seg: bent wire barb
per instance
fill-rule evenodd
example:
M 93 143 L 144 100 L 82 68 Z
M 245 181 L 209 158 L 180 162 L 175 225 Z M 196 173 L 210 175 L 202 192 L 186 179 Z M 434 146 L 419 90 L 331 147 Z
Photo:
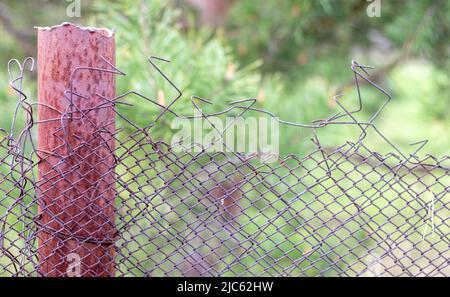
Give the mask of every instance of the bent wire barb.
M 153 56 L 148 59 L 151 68 L 177 92 L 167 105 L 134 90 L 110 98 L 102 94 L 94 94 L 103 102 L 85 109 L 77 105 L 77 100 L 88 100 L 89 96 L 76 91 L 75 76 L 82 71 L 126 76 L 112 63 L 100 55 L 101 66 L 90 67 L 79 65 L 71 71 L 68 89 L 60 96 L 67 104 L 64 110 L 39 102 L 31 102 L 23 90 L 25 73 L 34 70 L 34 58 L 27 58 L 21 63 L 15 58 L 8 63 L 10 86 L 18 97 L 9 131 L 0 127 L 0 227 L 0 275 L 37 275 L 39 267 L 37 234 L 42 230 L 63 240 L 69 239 L 94 245 L 114 245 L 117 254 L 116 275 L 176 275 L 195 276 L 218 275 L 298 275 L 311 274 L 364 275 L 372 270 L 364 260 L 374 252 L 379 258 L 383 274 L 394 275 L 390 267 L 398 267 L 405 275 L 449 275 L 448 263 L 425 257 L 412 257 L 410 253 L 449 255 L 448 228 L 445 217 L 438 217 L 432 230 L 448 245 L 442 248 L 439 242 L 421 236 L 425 251 L 411 236 L 420 228 L 427 227 L 431 209 L 420 197 L 426 194 L 432 197 L 432 209 L 443 216 L 448 216 L 449 172 L 448 156 L 439 159 L 429 155 L 422 159 L 417 156 L 428 140 L 411 143 L 418 148 L 408 156 L 379 130 L 375 123 L 392 99 L 389 93 L 370 79 L 369 67 L 352 60 L 351 67 L 357 93 L 356 107 L 351 109 L 342 104 L 342 93 L 333 97 L 340 111 L 327 118 L 305 123 L 283 120 L 272 112 L 256 106 L 255 98 L 228 101 L 225 109 L 208 113 L 203 110 L 203 105 L 214 105 L 212 100 L 193 95 L 188 99 L 196 113 L 192 115 L 179 114 L 174 108 L 184 94 L 157 64 L 170 60 Z M 76 120 L 86 122 L 95 127 L 93 135 L 114 159 L 114 166 L 108 170 L 115 175 L 114 187 L 117 198 L 116 222 L 103 218 L 115 231 L 114 235 L 100 238 L 94 234 L 84 235 L 70 233 L 72 226 L 58 221 L 62 228 L 56 229 L 42 223 L 40 211 L 49 207 L 38 198 L 40 185 L 50 180 L 36 174 L 38 164 L 51 155 L 60 159 L 52 168 L 63 177 L 68 173 L 58 167 L 90 141 L 68 131 L 69 123 Z M 224 141 L 225 134 L 238 120 L 250 113 L 269 117 L 282 125 L 311 130 L 314 151 L 302 157 L 291 154 L 280 158 L 272 165 L 256 163 L 257 154 L 235 153 Z M 192 142 L 191 150 L 199 147 L 200 151 L 175 153 L 169 144 L 153 138 L 151 132 L 166 115 L 188 120 L 204 118 L 219 136 L 206 147 Z M 134 107 L 127 100 L 131 95 L 160 111 L 149 124 L 142 127 L 116 108 L 112 109 L 122 126 L 112 132 L 107 127 L 115 124 L 115 118 L 98 127 L 92 119 L 96 111 L 120 105 Z M 320 141 L 316 131 L 338 125 L 354 126 L 361 132 L 355 141 L 348 141 L 330 152 Z M 41 151 L 35 147 L 34 128 L 49 122 L 61 123 L 54 135 L 59 142 L 53 151 Z M 365 108 L 361 92 L 361 80 L 378 91 L 384 99 L 366 122 L 356 118 Z M 369 128 L 394 152 L 384 155 L 372 151 L 365 142 Z M 35 119 L 33 106 L 50 109 L 57 116 L 46 120 Z M 233 114 L 233 121 L 220 129 L 212 122 L 211 117 Z M 101 207 L 87 201 L 86 216 L 102 216 Z M 206 151 L 217 143 L 227 147 L 228 153 Z M 384 196 L 386 192 L 394 192 L 398 195 L 391 202 Z M 399 230 L 386 235 L 389 223 Z M 70 144 L 71 136 L 82 144 L 74 147 Z M 99 186 L 94 181 L 91 201 Z M 24 124 L 18 122 L 21 111 L 25 116 Z M 65 155 L 57 152 L 60 147 L 66 148 Z M 299 236 L 303 239 L 299 243 L 290 241 Z M 398 213 L 384 214 L 393 207 Z M 282 255 L 274 256 L 274 250 L 282 250 Z M 111 138 L 117 144 L 114 148 L 108 143 Z M 408 206 L 395 207 L 397 202 Z M 78 170 L 75 163 L 70 171 Z M 406 248 L 404 242 L 414 247 Z M 399 251 L 407 256 L 398 256 Z

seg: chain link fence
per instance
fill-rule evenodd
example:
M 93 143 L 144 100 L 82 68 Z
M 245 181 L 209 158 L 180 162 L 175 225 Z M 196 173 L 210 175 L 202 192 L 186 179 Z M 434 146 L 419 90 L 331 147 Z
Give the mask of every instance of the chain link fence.
M 449 261 L 450 257 L 449 240 L 450 157 L 418 157 L 414 154 L 405 155 L 379 132 L 374 123 L 377 114 L 366 123 L 357 122 L 354 111 L 350 111 L 337 101 L 343 112 L 328 119 L 315 122 L 305 128 L 324 129 L 331 125 L 352 125 L 362 130 L 358 141 L 350 142 L 342 135 L 343 145 L 332 149 L 323 147 L 314 134 L 314 149 L 304 154 L 279 157 L 273 162 L 265 162 L 256 154 L 243 154 L 231 152 L 212 152 L 199 145 L 196 150 L 175 151 L 172 144 L 152 137 L 152 129 L 167 115 L 176 115 L 171 106 L 180 96 L 167 106 L 160 106 L 161 114 L 147 127 L 139 127 L 116 110 L 117 128 L 109 129 L 111 122 L 94 123 L 99 110 L 110 109 L 123 102 L 129 94 L 103 100 L 104 104 L 86 109 L 81 98 L 72 99 L 73 111 L 54 112 L 53 123 L 58 125 L 48 152 L 36 148 L 36 131 L 48 122 L 36 120 L 35 109 L 38 104 L 30 103 L 22 89 L 22 82 L 29 60 L 20 65 L 20 74 L 10 80 L 18 99 L 11 130 L 0 130 L 0 276 L 104 276 L 437 276 L 450 276 Z M 374 152 L 365 143 L 368 130 L 374 130 L 393 152 L 386 154 Z M 364 67 L 353 61 L 352 66 L 358 89 L 363 82 L 372 84 L 388 97 L 382 109 L 391 97 L 367 78 Z M 71 127 L 92 122 L 89 133 L 81 136 L 71 133 Z M 241 101 L 231 106 L 242 115 L 251 111 L 262 112 Z M 202 112 L 201 117 L 206 120 L 211 116 Z M 279 121 L 288 125 L 303 125 Z

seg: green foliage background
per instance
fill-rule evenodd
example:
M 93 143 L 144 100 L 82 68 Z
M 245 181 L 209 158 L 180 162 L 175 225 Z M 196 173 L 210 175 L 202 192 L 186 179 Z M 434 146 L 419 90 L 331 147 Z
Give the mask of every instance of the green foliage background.
M 117 54 L 117 66 L 128 75 L 118 78 L 118 94 L 134 89 L 166 106 L 177 94 L 149 65 L 148 58 L 153 55 L 171 60 L 171 63 L 155 62 L 185 94 L 174 107 L 177 112 L 188 114 L 193 112 L 189 97 L 195 95 L 210 99 L 214 104 L 206 108 L 208 112 L 223 110 L 227 101 L 248 98 L 256 98 L 258 107 L 269 110 L 284 120 L 306 123 L 327 117 L 340 110 L 331 98 L 338 93 L 343 93 L 342 103 L 350 108 L 358 102 L 349 63 L 353 59 L 363 64 L 375 66 L 374 79 L 393 95 L 393 99 L 377 122 L 378 128 L 407 154 L 415 149 L 409 143 L 425 139 L 431 140 L 420 154 L 431 153 L 438 156 L 449 154 L 450 100 L 450 2 L 429 0 L 417 1 L 382 1 L 381 18 L 369 18 L 366 13 L 368 2 L 359 0 L 340 1 L 332 0 L 272 0 L 268 1 L 248 0 L 236 1 L 222 25 L 216 28 L 200 27 L 197 13 L 183 1 L 143 0 L 108 1 L 104 0 L 82 0 L 81 19 L 71 19 L 66 16 L 67 1 L 48 0 L 24 1 L 5 0 L 0 3 L 0 112 L 0 127 L 9 128 L 16 99 L 8 84 L 7 61 L 12 58 L 22 59 L 27 56 L 35 56 L 35 32 L 32 26 L 47 26 L 69 21 L 83 25 L 105 26 L 116 30 Z M 308 248 L 302 240 L 308 235 L 277 228 L 293 218 L 287 217 L 274 224 L 261 236 L 269 239 L 259 249 L 277 259 L 287 253 L 293 258 L 299 258 Z M 310 130 L 281 126 L 280 143 L 281 153 L 305 154 L 311 146 Z M 127 101 L 134 104 L 133 108 L 122 107 L 121 112 L 140 125 L 145 126 L 153 120 L 160 110 L 135 97 L 128 97 Z M 354 127 L 331 127 L 318 131 L 323 146 L 333 147 L 355 139 L 360 132 Z M 363 86 L 364 107 L 358 119 L 367 119 L 379 108 L 385 99 L 371 87 Z M 152 136 L 156 138 L 171 138 L 170 121 L 164 120 L 154 128 Z M 258 214 L 258 209 L 249 209 L 254 212 L 255 221 L 246 225 L 244 232 L 252 233 L 268 221 Z M 393 150 L 377 137 L 370 135 L 367 140 L 371 148 L 381 153 Z M 24 83 L 32 101 L 36 101 L 35 79 L 34 74 Z M 317 254 L 312 254 L 305 265 L 318 262 L 325 272 L 330 263 L 322 263 Z M 396 194 L 392 193 L 381 199 L 375 207 L 387 207 Z M 356 234 L 362 245 L 370 245 L 370 238 L 362 231 Z M 269 246 L 274 242 L 282 242 L 285 234 L 292 234 L 281 246 Z M 244 259 L 238 269 L 245 271 L 251 263 Z M 264 271 L 264 266 L 252 266 L 255 273 Z M 334 246 L 336 238 L 329 238 L 328 246 Z M 285 259 L 280 264 L 288 266 L 292 263 Z M 302 209 L 304 201 L 299 201 L 297 207 Z M 171 248 L 166 242 L 161 241 L 160 245 Z M 277 206 L 271 210 L 276 215 Z M 349 226 L 351 231 L 359 226 Z M 136 246 L 136 253 L 143 252 Z M 333 199 L 328 195 L 324 199 Z

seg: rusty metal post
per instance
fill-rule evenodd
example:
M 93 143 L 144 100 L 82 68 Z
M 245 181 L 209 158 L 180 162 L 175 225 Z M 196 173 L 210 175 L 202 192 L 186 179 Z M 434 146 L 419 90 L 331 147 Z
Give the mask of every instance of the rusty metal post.
M 100 69 L 110 69 L 115 63 L 115 48 L 114 33 L 106 29 L 83 28 L 67 23 L 49 28 L 38 28 L 38 115 L 39 119 L 38 136 L 38 152 L 41 159 L 38 166 L 39 176 L 38 192 L 39 216 L 36 221 L 38 227 L 38 256 L 40 274 L 44 276 L 113 276 L 115 255 L 114 240 L 116 232 L 115 225 L 115 164 L 114 153 L 115 107 L 107 98 L 115 98 L 115 81 L 114 74 Z

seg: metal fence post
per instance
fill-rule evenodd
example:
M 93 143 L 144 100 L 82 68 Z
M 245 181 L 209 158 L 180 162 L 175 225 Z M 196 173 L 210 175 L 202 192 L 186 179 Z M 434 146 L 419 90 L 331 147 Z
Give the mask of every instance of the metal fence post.
M 100 69 L 111 69 L 115 62 L 115 48 L 114 33 L 106 29 L 84 28 L 66 23 L 52 28 L 38 28 L 38 109 L 39 125 L 38 129 L 39 177 L 37 192 L 39 204 L 38 230 L 38 243 L 39 273 L 44 276 L 113 276 L 115 271 L 114 264 L 115 251 L 114 240 L 116 232 L 114 215 L 115 183 L 114 135 L 115 129 L 115 108 L 113 102 L 108 100 L 115 97 L 115 80 L 113 72 Z

